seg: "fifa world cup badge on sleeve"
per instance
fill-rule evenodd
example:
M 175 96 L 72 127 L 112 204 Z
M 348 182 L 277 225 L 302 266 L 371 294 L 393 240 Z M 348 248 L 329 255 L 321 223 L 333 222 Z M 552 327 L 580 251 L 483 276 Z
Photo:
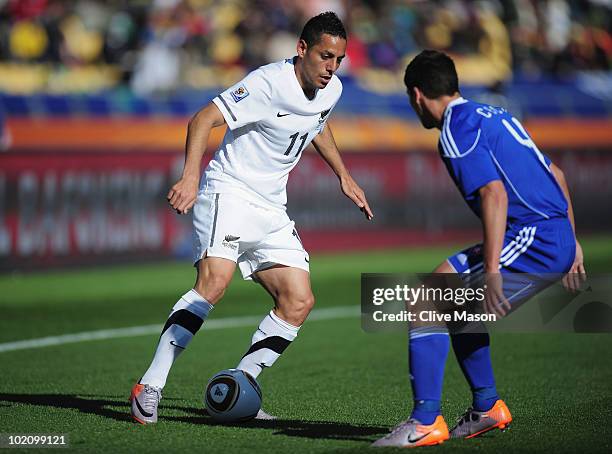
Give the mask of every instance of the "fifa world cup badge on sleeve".
M 249 95 L 249 93 L 245 85 L 241 85 L 231 92 L 231 96 L 236 103 L 245 98 Z

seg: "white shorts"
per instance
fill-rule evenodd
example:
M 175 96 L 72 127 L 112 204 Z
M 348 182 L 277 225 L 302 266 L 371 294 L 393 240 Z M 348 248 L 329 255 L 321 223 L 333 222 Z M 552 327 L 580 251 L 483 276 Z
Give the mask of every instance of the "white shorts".
M 309 256 L 303 246 L 295 228 L 295 223 L 291 221 L 285 211 L 271 209 L 251 202 L 235 194 L 210 194 L 200 193 L 193 210 L 193 232 L 194 250 L 193 259 L 194 265 L 205 256 L 225 258 L 237 262 L 244 279 L 252 279 L 252 274 L 278 264 L 299 268 L 309 272 Z

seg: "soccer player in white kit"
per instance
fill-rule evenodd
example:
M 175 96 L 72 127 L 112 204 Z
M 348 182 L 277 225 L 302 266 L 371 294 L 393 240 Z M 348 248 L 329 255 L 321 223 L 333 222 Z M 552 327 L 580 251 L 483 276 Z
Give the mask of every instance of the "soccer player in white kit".
M 252 337 L 251 345 L 236 367 L 256 378 L 265 367 L 271 366 L 295 338 L 314 304 L 309 277 L 309 257 L 285 208 L 288 174 L 298 162 L 305 147 L 311 143 L 339 178 L 341 191 L 358 206 L 369 221 L 373 215 L 363 192 L 345 168 L 327 121 L 341 94 L 342 84 L 334 74 L 346 54 L 346 33 L 341 21 L 333 12 L 326 12 L 312 18 L 305 25 L 297 45 L 297 54 L 294 58 L 262 66 L 215 98 L 191 119 L 188 126 L 185 163 L 182 177 L 168 193 L 169 204 L 181 214 L 186 214 L 193 208 L 194 246 L 193 262 L 197 268 L 196 284 L 174 306 L 164 327 L 151 365 L 132 390 L 131 398 L 133 419 L 142 424 L 155 423 L 162 390 L 173 362 L 185 348 L 229 285 L 237 264 L 245 279 L 252 279 L 262 285 L 274 299 L 274 307 L 262 321 Z M 200 166 L 211 129 L 224 124 L 228 126 L 223 142 L 200 180 Z M 271 418 L 266 413 L 260 412 L 260 418 Z

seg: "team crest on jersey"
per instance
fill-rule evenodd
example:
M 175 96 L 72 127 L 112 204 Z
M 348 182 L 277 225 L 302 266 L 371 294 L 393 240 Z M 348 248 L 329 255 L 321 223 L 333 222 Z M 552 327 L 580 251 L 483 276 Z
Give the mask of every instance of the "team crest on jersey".
M 245 98 L 249 95 L 249 93 L 245 85 L 241 85 L 230 93 L 235 102 L 239 102 L 241 100 Z

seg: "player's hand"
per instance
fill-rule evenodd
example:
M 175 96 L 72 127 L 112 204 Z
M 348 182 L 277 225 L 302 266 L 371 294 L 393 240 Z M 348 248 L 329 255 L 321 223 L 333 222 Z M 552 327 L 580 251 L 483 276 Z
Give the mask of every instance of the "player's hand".
M 369 206 L 363 190 L 359 186 L 350 175 L 346 175 L 340 179 L 342 192 L 356 204 L 365 215 L 368 220 L 372 219 L 374 215 Z
M 498 316 L 503 317 L 512 309 L 504 294 L 503 289 L 503 279 L 502 274 L 498 272 L 484 274 L 486 287 L 485 292 L 485 309 L 488 314 L 494 314 Z
M 197 178 L 189 177 L 182 177 L 170 190 L 167 196 L 167 199 L 171 207 L 176 210 L 178 214 L 187 214 L 194 205 L 197 197 L 199 182 Z
M 577 292 L 580 288 L 581 284 L 586 280 L 586 271 L 584 265 L 584 258 L 582 249 L 580 243 L 576 240 L 576 250 L 575 259 L 572 266 L 567 274 L 563 277 L 562 281 L 564 286 L 566 290 L 573 292 Z

